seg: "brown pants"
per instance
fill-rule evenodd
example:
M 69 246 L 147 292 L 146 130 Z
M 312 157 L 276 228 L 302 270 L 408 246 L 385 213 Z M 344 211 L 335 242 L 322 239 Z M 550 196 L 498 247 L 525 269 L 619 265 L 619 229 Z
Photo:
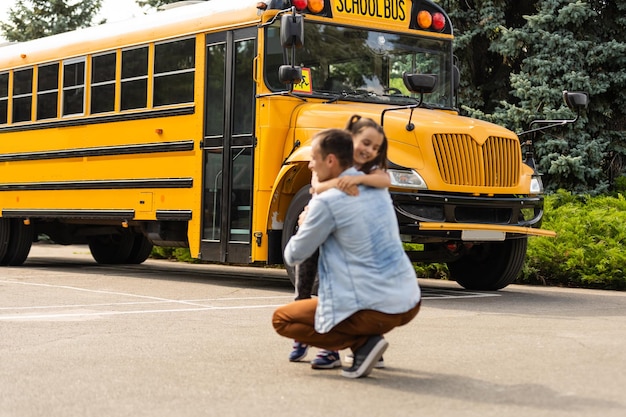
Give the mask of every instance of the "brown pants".
M 277 309 L 274 313 L 272 322 L 277 333 L 286 337 L 297 340 L 302 343 L 329 350 L 339 350 L 351 348 L 353 352 L 365 344 L 368 338 L 372 336 L 385 334 L 394 328 L 408 323 L 416 316 L 420 308 L 420 303 L 405 313 L 395 314 L 388 314 L 372 310 L 362 310 L 357 312 L 331 329 L 328 333 L 322 334 L 315 331 L 314 326 L 314 320 L 318 299 L 313 297 L 312 299 L 298 300 Z

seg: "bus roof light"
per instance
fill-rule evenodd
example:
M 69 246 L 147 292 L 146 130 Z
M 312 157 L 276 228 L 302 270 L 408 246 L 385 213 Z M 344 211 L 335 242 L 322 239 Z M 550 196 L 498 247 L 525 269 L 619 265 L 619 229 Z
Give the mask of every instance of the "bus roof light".
M 417 18 L 417 22 L 420 28 L 425 29 L 429 29 L 431 26 L 433 22 L 433 18 L 430 12 L 429 12 L 425 10 L 422 10 L 418 13 Z
M 445 16 L 441 13 L 437 12 L 433 14 L 432 19 L 432 28 L 437 31 L 442 31 L 445 27 L 446 21 Z
M 311 12 L 316 14 L 322 12 L 324 9 L 324 0 L 309 0 L 308 3 L 308 7 L 310 11 Z
M 292 4 L 297 10 L 301 11 L 307 8 L 308 4 L 308 0 L 292 0 Z

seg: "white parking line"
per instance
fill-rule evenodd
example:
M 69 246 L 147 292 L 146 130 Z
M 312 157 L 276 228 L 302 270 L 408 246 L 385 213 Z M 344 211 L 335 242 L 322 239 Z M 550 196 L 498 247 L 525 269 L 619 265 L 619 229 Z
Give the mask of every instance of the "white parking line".
M 0 315 L 0 321 L 56 320 L 63 319 L 82 319 L 122 315 L 153 314 L 229 310 L 276 308 L 292 300 L 294 295 L 286 295 L 251 297 L 234 297 L 181 300 L 115 291 L 89 289 L 72 286 L 4 280 L 0 280 L 0 284 L 7 284 L 42 287 L 84 292 L 107 295 L 121 296 L 141 299 L 149 301 L 120 302 L 85 304 L 0 307 L 0 311 L 12 311 L 4 315 Z M 483 293 L 437 289 L 422 289 L 422 300 L 457 299 L 491 297 L 500 295 L 492 293 Z M 191 306 L 191 308 L 180 308 L 148 309 L 125 311 L 81 311 L 67 312 L 68 309 L 89 309 L 106 307 L 139 306 L 154 305 L 156 304 L 169 304 Z M 249 305 L 231 306 L 222 306 L 206 305 L 209 303 L 239 301 L 251 301 L 253 300 L 286 300 L 276 304 Z M 64 309 L 66 312 L 52 312 L 44 314 L 30 314 L 26 311 L 57 310 Z M 25 311 L 24 314 L 16 314 L 17 311 Z
M 0 321 L 18 321 L 41 320 L 68 319 L 76 319 L 94 317 L 114 316 L 119 315 L 146 314 L 174 313 L 185 312 L 198 312 L 202 311 L 248 309 L 276 308 L 284 304 L 277 304 L 275 305 L 253 305 L 239 306 L 217 307 L 192 308 L 182 309 L 141 310 L 127 311 L 112 311 L 81 313 L 58 313 L 33 315 L 29 314 L 17 315 L 0 315 Z
M 179 303 L 189 305 L 196 305 L 204 307 L 204 306 L 199 304 L 178 300 L 169 299 L 165 298 L 141 295 L 113 291 L 101 290 L 94 290 L 71 286 L 57 285 L 37 283 L 23 282 L 0 280 L 0 283 L 13 284 L 29 286 L 37 286 L 51 288 L 63 289 L 67 289 L 77 291 L 101 294 L 125 296 L 160 301 L 160 302 Z
M 205 304 L 209 302 L 240 301 L 263 300 L 292 299 L 292 295 L 286 296 L 240 297 L 212 298 L 189 300 L 180 300 L 114 291 L 89 289 L 71 286 L 39 283 L 0 280 L 1 284 L 9 284 L 71 290 L 99 294 L 132 297 L 151 301 L 121 302 L 85 304 L 24 306 L 16 307 L 0 307 L 0 310 L 8 311 L 49 310 L 105 307 L 150 305 L 155 304 L 179 304 L 187 306 L 195 306 L 195 308 L 148 309 L 127 311 L 111 311 L 67 312 L 40 314 L 10 314 L 0 315 L 0 321 L 74 319 L 136 314 L 152 314 L 186 312 L 196 312 L 214 310 L 245 309 L 275 308 L 286 303 L 274 304 L 231 306 L 214 306 Z

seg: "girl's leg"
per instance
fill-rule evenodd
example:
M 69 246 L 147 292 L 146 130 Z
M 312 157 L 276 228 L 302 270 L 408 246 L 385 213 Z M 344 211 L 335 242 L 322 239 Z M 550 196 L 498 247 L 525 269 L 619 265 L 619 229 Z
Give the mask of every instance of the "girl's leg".
M 299 300 L 311 298 L 313 291 L 317 273 L 319 251 L 316 251 L 312 256 L 300 264 L 296 266 L 296 295 L 295 299 Z
M 319 251 L 316 251 L 312 256 L 299 265 L 295 266 L 296 293 L 295 300 L 299 300 L 310 299 L 313 293 L 318 292 L 314 289 L 317 273 L 317 264 L 319 255 Z M 289 355 L 288 359 L 292 362 L 298 362 L 305 358 L 309 347 L 308 345 L 296 339 L 292 346 L 292 350 Z

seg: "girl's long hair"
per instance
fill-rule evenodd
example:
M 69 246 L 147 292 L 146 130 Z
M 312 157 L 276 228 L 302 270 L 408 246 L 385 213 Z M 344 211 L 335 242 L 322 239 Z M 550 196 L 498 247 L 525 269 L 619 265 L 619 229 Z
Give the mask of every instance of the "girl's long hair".
M 375 129 L 383 136 L 383 140 L 379 148 L 377 157 L 371 161 L 367 162 L 360 167 L 361 171 L 367 174 L 375 167 L 387 171 L 387 157 L 388 141 L 382 126 L 370 118 L 364 118 L 359 115 L 352 115 L 345 128 L 351 133 L 353 137 L 367 127 L 371 127 Z

